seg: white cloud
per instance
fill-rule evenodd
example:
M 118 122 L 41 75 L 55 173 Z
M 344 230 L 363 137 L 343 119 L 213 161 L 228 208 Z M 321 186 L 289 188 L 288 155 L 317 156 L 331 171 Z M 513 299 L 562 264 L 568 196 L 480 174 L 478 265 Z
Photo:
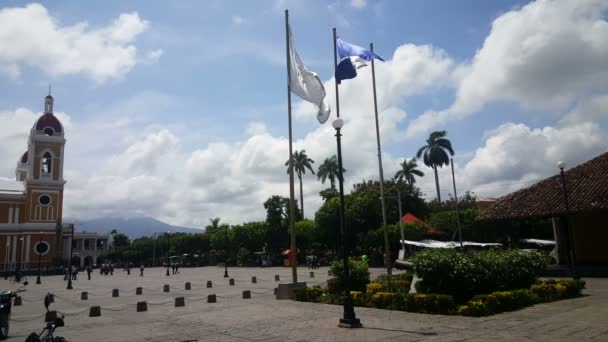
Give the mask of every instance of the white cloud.
M 233 15 L 231 19 L 232 23 L 232 24 L 236 25 L 240 25 L 246 22 L 246 19 L 241 16 L 235 15 Z
M 138 13 L 123 13 L 106 27 L 92 28 L 85 21 L 71 25 L 62 25 L 59 20 L 50 15 L 44 6 L 37 4 L 31 4 L 24 7 L 1 9 L 0 15 L 0 69 L 7 70 L 9 75 L 14 78 L 18 76 L 20 68 L 27 66 L 37 68 L 48 74 L 56 76 L 82 74 L 100 83 L 113 79 L 121 78 L 133 68 L 137 62 L 137 49 L 134 43 L 137 37 L 149 28 L 149 23 L 139 17 Z M 160 49 L 155 51 L 152 56 L 158 58 Z
M 367 3 L 366 0 L 351 0 L 350 5 L 351 3 L 351 6 L 357 9 L 361 9 L 365 7 L 366 7 Z
M 605 18 L 608 2 L 600 0 L 559 1 L 541 0 L 503 14 L 494 20 L 491 31 L 469 65 L 463 65 L 459 73 L 462 78 L 457 88 L 455 102 L 445 110 L 426 112 L 412 122 L 408 129 L 408 136 L 414 136 L 452 120 L 462 119 L 479 110 L 486 104 L 493 101 L 510 101 L 526 109 L 562 112 L 590 92 L 608 90 L 608 23 Z

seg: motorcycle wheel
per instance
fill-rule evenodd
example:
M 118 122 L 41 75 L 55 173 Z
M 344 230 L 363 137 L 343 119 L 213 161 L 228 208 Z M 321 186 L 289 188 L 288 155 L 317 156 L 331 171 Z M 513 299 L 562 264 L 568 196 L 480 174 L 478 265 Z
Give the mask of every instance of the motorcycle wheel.
M 26 342 L 40 342 L 40 338 L 39 337 L 36 333 L 31 333 L 25 341 Z
M 9 319 L 10 319 L 9 315 L 5 313 L 1 313 L 0 316 L 0 339 L 4 340 L 8 337 L 9 329 Z

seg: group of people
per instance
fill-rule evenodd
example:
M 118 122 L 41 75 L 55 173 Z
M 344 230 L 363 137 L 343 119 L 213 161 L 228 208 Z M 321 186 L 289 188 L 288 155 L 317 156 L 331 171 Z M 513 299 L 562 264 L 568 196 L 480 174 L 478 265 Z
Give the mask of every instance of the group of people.
M 103 275 L 113 275 L 114 271 L 114 265 L 111 263 L 105 263 L 101 265 L 100 270 L 100 274 Z
M 180 264 L 176 262 L 172 263 L 171 262 L 172 274 L 179 274 L 179 270 Z
M 308 268 L 310 269 L 314 269 L 319 268 L 319 260 L 317 256 L 315 255 L 308 255 L 310 256 L 306 256 L 306 263 Z

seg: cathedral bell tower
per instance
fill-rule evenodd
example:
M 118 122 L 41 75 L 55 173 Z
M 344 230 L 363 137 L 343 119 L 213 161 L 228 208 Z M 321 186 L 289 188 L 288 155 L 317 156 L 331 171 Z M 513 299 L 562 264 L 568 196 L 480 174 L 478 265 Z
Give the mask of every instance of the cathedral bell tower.
M 26 214 L 28 222 L 56 222 L 61 219 L 64 186 L 65 182 L 63 178 L 64 153 L 65 139 L 63 126 L 53 113 L 54 100 L 50 93 L 45 99 L 44 106 L 44 114 L 36 121 L 31 130 L 28 142 L 28 149 L 26 153 L 27 171 L 24 178 L 26 190 L 26 198 L 29 209 Z

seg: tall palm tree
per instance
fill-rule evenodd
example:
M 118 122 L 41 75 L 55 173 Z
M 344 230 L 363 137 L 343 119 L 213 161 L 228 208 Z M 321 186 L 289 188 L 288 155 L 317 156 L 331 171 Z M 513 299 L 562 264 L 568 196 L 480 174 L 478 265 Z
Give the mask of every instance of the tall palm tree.
M 405 180 L 410 187 L 416 182 L 415 176 L 421 177 L 425 175 L 423 172 L 417 169 L 418 165 L 417 164 L 416 158 L 413 158 L 409 160 L 404 160 L 401 164 L 401 170 L 397 171 L 394 177 L 398 181 Z
M 292 156 L 291 161 L 293 165 L 294 170 L 298 176 L 300 184 L 300 196 L 301 210 L 302 218 L 304 218 L 304 207 L 303 194 L 302 175 L 305 174 L 307 168 L 314 175 L 314 171 L 312 168 L 312 164 L 315 162 L 307 156 L 305 150 L 301 151 L 295 151 Z M 284 163 L 288 167 L 287 171 L 289 174 L 289 165 L 290 159 Z
M 447 132 L 445 131 L 433 131 L 430 135 L 426 142 L 426 145 L 422 146 L 417 152 L 416 156 L 419 158 L 423 157 L 424 164 L 434 169 L 437 197 L 438 201 L 441 202 L 440 191 L 438 176 L 437 167 L 441 167 L 444 165 L 449 165 L 450 161 L 450 155 L 455 155 L 450 140 L 446 139 Z
M 338 161 L 336 155 L 332 155 L 334 156 L 325 159 L 323 163 L 319 167 L 317 172 L 317 176 L 321 181 L 324 184 L 327 179 L 329 179 L 331 188 L 335 190 L 335 182 L 339 175 Z M 343 167 L 342 172 L 347 172 Z

